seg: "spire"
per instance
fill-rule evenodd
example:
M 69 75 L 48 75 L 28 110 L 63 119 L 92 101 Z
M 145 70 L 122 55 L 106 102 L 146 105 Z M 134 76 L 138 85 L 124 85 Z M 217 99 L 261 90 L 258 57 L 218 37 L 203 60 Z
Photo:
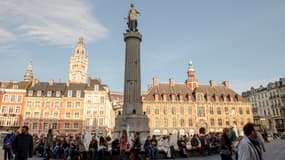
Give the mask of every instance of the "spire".
M 32 60 L 30 60 L 29 64 L 24 76 L 24 81 L 31 81 L 33 79 L 32 66 Z
M 188 71 L 191 71 L 189 70 L 194 71 L 195 71 L 194 67 L 193 66 L 192 60 L 190 60 L 188 64 Z
M 83 36 L 80 36 L 79 39 L 78 44 L 83 44 L 84 46 L 84 40 Z
M 191 59 L 188 64 L 188 69 L 187 73 L 188 75 L 188 79 L 192 77 L 194 78 L 195 76 L 195 70 Z
M 189 88 L 194 89 L 197 87 L 198 87 L 198 79 L 196 77 L 196 72 L 193 65 L 192 60 L 190 60 L 188 64 L 187 77 L 188 75 L 187 81 L 186 79 L 186 84 Z

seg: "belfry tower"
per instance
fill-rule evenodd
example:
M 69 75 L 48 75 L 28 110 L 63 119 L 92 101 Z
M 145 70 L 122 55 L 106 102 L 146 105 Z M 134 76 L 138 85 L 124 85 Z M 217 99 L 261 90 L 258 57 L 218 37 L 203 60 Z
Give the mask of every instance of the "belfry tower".
M 86 52 L 84 41 L 83 37 L 80 37 L 78 42 L 75 48 L 74 52 L 70 58 L 69 69 L 69 78 L 70 82 L 77 83 L 86 83 L 88 71 L 88 58 Z

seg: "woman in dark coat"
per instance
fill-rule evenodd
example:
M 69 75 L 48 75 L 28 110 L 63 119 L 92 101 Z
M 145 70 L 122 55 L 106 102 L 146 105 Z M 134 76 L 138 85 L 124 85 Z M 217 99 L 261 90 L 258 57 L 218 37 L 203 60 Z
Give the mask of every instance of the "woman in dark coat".
M 223 131 L 223 133 L 221 137 L 221 150 L 220 154 L 221 156 L 221 160 L 232 160 L 232 143 L 229 137 L 230 132 L 228 128 L 224 128 Z

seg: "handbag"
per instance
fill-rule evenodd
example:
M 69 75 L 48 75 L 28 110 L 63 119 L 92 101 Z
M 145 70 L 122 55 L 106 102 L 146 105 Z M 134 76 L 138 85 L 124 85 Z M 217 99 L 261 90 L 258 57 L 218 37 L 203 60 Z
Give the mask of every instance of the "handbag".
M 223 148 L 225 149 L 221 149 L 220 154 L 220 155 L 229 156 L 233 153 L 228 149 L 230 148 Z

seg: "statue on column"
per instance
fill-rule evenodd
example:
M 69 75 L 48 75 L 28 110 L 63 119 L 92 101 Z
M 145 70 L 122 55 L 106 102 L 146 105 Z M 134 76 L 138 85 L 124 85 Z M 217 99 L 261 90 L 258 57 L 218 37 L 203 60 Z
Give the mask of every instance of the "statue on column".
M 137 26 L 137 17 L 138 13 L 140 16 L 140 13 L 135 7 L 133 3 L 131 3 L 130 7 L 132 8 L 129 10 L 128 17 L 128 23 L 127 21 L 128 28 L 127 32 L 134 31 L 134 32 L 138 31 Z

